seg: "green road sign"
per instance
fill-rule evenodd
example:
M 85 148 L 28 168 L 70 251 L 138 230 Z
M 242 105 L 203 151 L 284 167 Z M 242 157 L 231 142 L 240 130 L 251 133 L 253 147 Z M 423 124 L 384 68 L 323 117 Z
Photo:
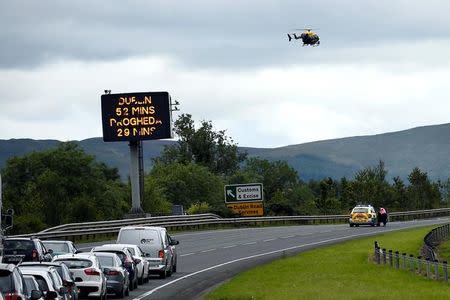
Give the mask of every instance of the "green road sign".
M 263 185 L 260 183 L 253 183 L 249 184 L 241 184 L 225 185 L 224 191 L 225 195 L 225 202 L 227 203 L 244 202 L 248 202 L 263 201 Z

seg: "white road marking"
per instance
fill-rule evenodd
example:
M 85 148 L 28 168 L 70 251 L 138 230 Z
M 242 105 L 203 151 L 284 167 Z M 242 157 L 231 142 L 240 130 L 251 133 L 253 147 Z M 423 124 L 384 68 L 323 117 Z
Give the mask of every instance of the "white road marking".
M 264 242 L 268 242 L 276 240 L 276 238 L 271 238 L 273 239 L 268 239 L 262 241 Z
M 280 237 L 283 239 L 292 238 L 296 236 L 294 235 L 290 235 L 288 236 Z
M 181 257 L 192 255 L 196 253 L 187 253 L 185 254 L 181 254 L 180 257 Z
M 295 246 L 268 252 L 250 256 L 245 257 L 233 260 L 203 269 L 186 275 L 171 281 L 167 283 L 157 287 L 145 293 L 140 295 L 132 300 L 140 300 L 152 294 L 161 289 L 173 284 L 177 282 L 211 270 L 227 265 L 237 262 L 251 259 L 273 254 L 278 253 L 285 251 L 299 249 L 304 248 L 310 246 L 318 245 L 353 238 L 368 236 L 373 236 L 378 234 L 380 232 L 368 232 L 370 233 L 355 234 L 343 237 L 335 238 L 330 239 L 306 244 L 302 244 Z M 386 229 L 384 232 L 398 231 L 398 229 Z M 403 229 L 410 229 L 419 227 L 421 226 L 411 226 L 413 227 Z
M 243 245 L 249 245 L 256 244 L 256 242 L 251 242 L 242 244 Z
M 209 252 L 217 250 L 214 248 L 215 249 L 210 249 L 201 251 L 201 253 Z
M 236 245 L 225 246 L 223 247 L 224 249 L 231 248 L 238 246 L 239 245 L 234 244 Z

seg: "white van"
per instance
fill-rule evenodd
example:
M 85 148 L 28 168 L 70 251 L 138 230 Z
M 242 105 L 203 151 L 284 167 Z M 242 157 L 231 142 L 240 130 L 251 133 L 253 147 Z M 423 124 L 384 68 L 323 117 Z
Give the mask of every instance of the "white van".
M 177 254 L 175 245 L 179 245 L 179 242 L 171 238 L 164 227 L 142 226 L 127 226 L 120 229 L 117 240 L 117 244 L 133 244 L 138 246 L 144 253 L 144 257 L 149 263 L 149 274 L 157 274 L 162 278 L 169 276 L 174 272 L 176 272 L 177 266 Z

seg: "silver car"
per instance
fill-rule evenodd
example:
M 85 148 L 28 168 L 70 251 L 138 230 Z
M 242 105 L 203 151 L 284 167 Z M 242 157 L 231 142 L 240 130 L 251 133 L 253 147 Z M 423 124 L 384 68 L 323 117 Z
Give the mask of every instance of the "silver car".
M 168 234 L 165 228 L 161 227 L 145 226 L 127 226 L 120 229 L 117 240 L 117 244 L 133 244 L 139 246 L 144 253 L 144 257 L 149 263 L 149 274 L 156 274 L 160 276 L 160 278 L 165 278 L 177 270 L 177 255 L 176 246 L 179 242 L 171 238 Z
M 143 251 L 136 245 L 132 244 L 116 244 L 126 247 L 131 253 L 135 262 L 136 262 L 138 283 L 143 284 L 144 282 L 148 282 L 149 276 L 149 263 L 145 258 Z
M 44 293 L 45 299 L 53 299 L 68 300 L 69 296 L 67 290 L 63 285 L 62 280 L 57 271 L 53 267 L 43 268 L 29 268 L 25 266 L 20 266 L 19 264 L 19 268 L 23 275 L 31 275 L 35 278 L 38 283 L 40 290 Z M 53 293 L 56 292 L 56 294 Z
M 95 254 L 99 260 L 102 270 L 106 277 L 107 281 L 107 293 L 114 293 L 117 297 L 122 298 L 129 295 L 129 274 L 127 270 L 123 267 L 122 262 L 118 255 L 114 253 L 104 252 L 96 252 Z

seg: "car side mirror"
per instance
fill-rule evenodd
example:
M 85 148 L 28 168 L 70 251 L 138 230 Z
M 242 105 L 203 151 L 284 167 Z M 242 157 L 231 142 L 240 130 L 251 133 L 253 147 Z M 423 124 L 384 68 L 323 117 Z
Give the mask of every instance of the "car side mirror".
M 71 280 L 64 280 L 63 283 L 64 285 L 70 287 L 74 286 L 75 282 Z
M 170 243 L 170 245 L 179 245 L 179 241 L 177 240 L 172 239 Z
M 108 268 L 103 268 L 103 272 L 105 275 L 109 273 L 110 271 L 110 269 Z
M 54 299 L 55 299 L 59 296 L 58 295 L 56 291 L 47 291 L 45 295 L 45 299 L 49 300 Z
M 59 289 L 60 294 L 67 294 L 68 293 L 68 289 L 65 287 L 64 286 L 60 287 L 60 291 Z
M 141 260 L 137 258 L 133 258 L 134 262 L 137 264 L 138 264 L 142 261 Z
M 150 257 L 150 253 L 143 253 L 144 257 Z
M 30 299 L 32 300 L 36 300 L 42 297 L 43 295 L 42 291 L 38 290 L 32 290 L 31 292 Z

